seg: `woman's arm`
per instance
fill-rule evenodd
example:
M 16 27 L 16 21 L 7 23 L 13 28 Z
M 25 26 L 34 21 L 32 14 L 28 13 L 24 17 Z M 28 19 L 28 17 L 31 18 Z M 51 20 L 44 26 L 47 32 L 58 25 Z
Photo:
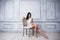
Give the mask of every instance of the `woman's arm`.
M 32 24 L 34 24 L 33 17 L 32 19 Z

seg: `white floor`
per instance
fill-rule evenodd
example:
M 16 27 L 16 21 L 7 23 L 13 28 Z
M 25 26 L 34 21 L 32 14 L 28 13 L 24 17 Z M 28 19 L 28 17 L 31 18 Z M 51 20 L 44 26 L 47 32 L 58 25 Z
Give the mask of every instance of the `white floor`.
M 21 33 L 0 33 L 0 40 L 60 40 L 60 33 L 46 33 L 46 35 L 47 35 L 49 39 L 45 39 L 44 37 L 40 36 L 39 35 L 37 39 L 35 36 L 32 36 L 28 37 L 28 35 L 23 36 L 23 34 Z

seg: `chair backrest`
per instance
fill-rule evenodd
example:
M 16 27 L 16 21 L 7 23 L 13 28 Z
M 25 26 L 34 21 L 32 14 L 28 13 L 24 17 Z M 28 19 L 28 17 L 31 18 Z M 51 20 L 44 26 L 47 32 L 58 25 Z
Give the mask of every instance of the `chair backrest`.
M 27 26 L 27 23 L 26 18 L 23 18 L 23 26 Z

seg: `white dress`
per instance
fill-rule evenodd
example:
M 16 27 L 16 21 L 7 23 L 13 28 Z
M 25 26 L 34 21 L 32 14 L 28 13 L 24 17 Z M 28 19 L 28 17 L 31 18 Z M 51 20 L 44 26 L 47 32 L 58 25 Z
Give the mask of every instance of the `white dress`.
M 27 21 L 27 27 L 32 28 L 32 18 L 29 18 Z

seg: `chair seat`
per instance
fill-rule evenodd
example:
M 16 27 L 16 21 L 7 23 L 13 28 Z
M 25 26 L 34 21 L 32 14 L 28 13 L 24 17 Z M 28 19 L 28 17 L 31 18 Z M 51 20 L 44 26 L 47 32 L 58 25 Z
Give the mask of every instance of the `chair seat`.
M 22 27 L 26 29 L 32 28 L 33 27 Z

